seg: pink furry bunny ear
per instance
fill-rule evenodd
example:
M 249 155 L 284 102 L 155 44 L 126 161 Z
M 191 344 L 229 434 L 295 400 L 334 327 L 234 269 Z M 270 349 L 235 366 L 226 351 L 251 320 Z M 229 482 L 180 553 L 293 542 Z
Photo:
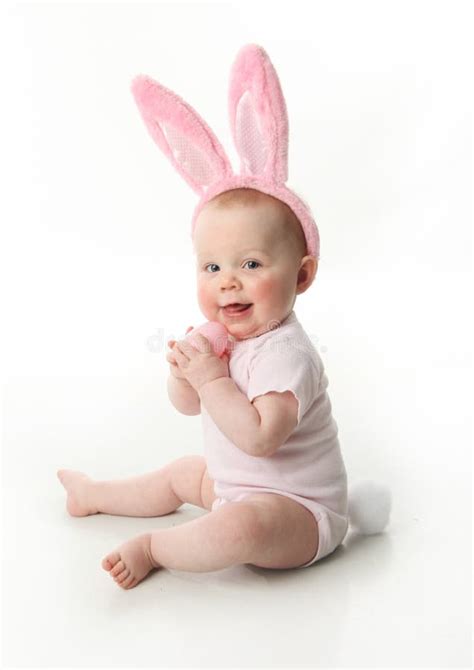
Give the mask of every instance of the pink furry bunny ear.
M 286 186 L 288 175 L 288 119 L 285 101 L 276 72 L 265 50 L 257 44 L 248 44 L 240 49 L 231 70 L 229 94 L 229 108 L 231 132 L 241 161 L 240 174 L 234 174 L 229 159 L 214 133 L 194 109 L 175 93 L 147 76 L 139 75 L 133 80 L 131 88 L 139 110 L 150 135 L 182 177 L 200 197 L 192 215 L 191 232 L 192 237 L 200 212 L 207 203 L 221 193 L 229 190 L 247 188 L 261 191 L 282 201 L 293 211 L 302 226 L 306 239 L 308 253 L 319 259 L 319 233 L 310 208 L 297 194 Z
M 230 124 L 234 142 L 241 160 L 241 175 L 251 175 L 260 176 L 278 184 L 284 184 L 288 177 L 288 119 L 285 101 L 277 74 L 265 50 L 260 45 L 250 44 L 243 47 L 238 53 L 231 70 L 229 92 L 229 104 Z
M 232 168 L 223 148 L 210 128 L 194 109 L 175 93 L 147 76 L 139 75 L 133 80 L 131 89 L 142 117 L 152 138 L 186 181 L 202 197 L 211 185 L 232 175 Z

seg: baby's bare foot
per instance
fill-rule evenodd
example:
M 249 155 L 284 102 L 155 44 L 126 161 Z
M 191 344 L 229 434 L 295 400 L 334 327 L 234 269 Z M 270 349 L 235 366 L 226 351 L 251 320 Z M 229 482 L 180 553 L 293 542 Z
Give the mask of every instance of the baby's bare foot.
M 105 557 L 102 562 L 102 567 L 107 570 L 121 588 L 127 589 L 135 587 L 151 570 L 162 567 L 154 561 L 151 554 L 151 534 L 147 533 L 136 537 L 120 546 L 119 548 Z
M 82 472 L 70 470 L 58 470 L 57 475 L 67 492 L 67 510 L 73 516 L 85 516 L 98 513 L 98 510 L 91 505 L 90 496 L 90 487 L 92 480 Z

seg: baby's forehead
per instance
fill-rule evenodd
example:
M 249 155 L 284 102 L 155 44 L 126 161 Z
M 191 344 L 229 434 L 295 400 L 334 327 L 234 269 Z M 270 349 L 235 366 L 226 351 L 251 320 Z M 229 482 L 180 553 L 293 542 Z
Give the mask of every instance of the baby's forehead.
M 227 242 L 234 245 L 239 244 L 246 245 L 250 243 L 271 247 L 289 231 L 284 218 L 283 213 L 270 204 L 266 206 L 261 203 L 257 206 L 235 204 L 231 207 L 221 207 L 208 202 L 209 207 L 203 209 L 196 222 L 193 240 L 195 246 L 200 246 L 214 242 Z
M 228 229 L 223 228 L 221 232 L 216 232 L 212 235 L 205 235 L 198 238 L 193 242 L 194 250 L 198 258 L 214 254 L 226 253 L 235 257 L 251 253 L 256 254 L 262 254 L 272 258 L 276 253 L 279 246 L 279 236 L 275 235 L 263 235 L 258 231 L 254 231 L 250 234 L 240 230 L 230 233 Z

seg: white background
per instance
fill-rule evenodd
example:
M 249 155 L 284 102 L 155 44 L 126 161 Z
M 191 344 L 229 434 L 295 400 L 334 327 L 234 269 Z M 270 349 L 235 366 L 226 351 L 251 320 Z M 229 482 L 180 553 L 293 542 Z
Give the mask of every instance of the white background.
M 227 117 L 227 86 L 230 67 L 240 46 L 254 41 L 266 49 L 278 73 L 288 107 L 290 130 L 288 185 L 308 200 L 320 228 L 321 258 L 316 283 L 296 302 L 295 311 L 323 357 L 329 379 L 329 389 L 350 481 L 367 477 L 390 485 L 395 496 L 388 559 L 378 586 L 385 594 L 398 590 L 397 556 L 414 556 L 401 573 L 417 565 L 404 587 L 407 599 L 429 577 L 413 621 L 407 625 L 406 600 L 400 596 L 397 609 L 374 596 L 373 621 L 362 618 L 357 635 L 349 625 L 332 652 L 329 641 L 337 623 L 316 621 L 327 636 L 324 655 L 300 639 L 294 664 L 397 665 L 468 665 L 467 579 L 470 557 L 470 439 L 469 408 L 471 239 L 470 234 L 471 127 L 468 41 L 472 40 L 468 2 L 292 2 L 10 4 L 2 15 L 2 250 L 4 401 L 5 566 L 10 576 L 26 573 L 18 555 L 35 550 L 19 530 L 24 526 L 35 529 L 36 545 L 43 548 L 35 580 L 8 579 L 6 664 L 68 664 L 67 650 L 35 627 L 35 607 L 26 618 L 20 601 L 27 597 L 40 612 L 55 576 L 46 547 L 55 537 L 54 565 L 60 564 L 66 600 L 48 604 L 54 622 L 75 592 L 60 537 L 75 521 L 64 515 L 64 496 L 54 474 L 58 466 L 81 469 L 96 477 L 124 476 L 149 470 L 187 453 L 201 453 L 200 417 L 179 416 L 166 399 L 165 340 L 203 322 L 196 300 L 190 222 L 197 197 L 149 138 L 128 87 L 135 74 L 146 73 L 178 93 L 207 120 L 238 169 Z M 101 524 L 92 556 L 87 549 L 91 525 L 71 530 L 86 560 L 74 566 L 80 594 L 92 570 L 95 590 L 125 606 L 152 589 L 116 594 L 97 567 L 101 555 L 146 526 L 139 520 L 126 520 L 114 537 L 103 539 L 106 526 L 123 520 L 98 517 L 82 521 Z M 77 663 L 102 665 L 101 644 L 111 664 L 153 664 L 150 637 L 141 639 L 141 655 L 134 656 L 120 635 L 114 648 L 112 631 L 79 654 Z M 358 607 L 354 590 L 349 601 L 326 586 L 328 602 L 343 602 L 348 622 Z M 190 646 L 186 664 L 220 664 L 217 651 L 194 660 Z M 160 662 L 177 665 L 172 644 Z M 450 627 L 444 615 L 455 610 L 460 615 Z M 76 617 L 90 616 L 87 597 Z M 184 636 L 192 635 L 193 619 L 183 624 Z M 185 603 L 188 581 L 176 586 Z M 30 644 L 17 637 L 19 620 Z M 367 630 L 381 626 L 371 645 Z M 399 616 L 394 630 L 382 622 Z M 334 573 L 341 579 L 351 558 Z M 249 652 L 248 664 L 264 662 Z M 368 550 L 362 566 L 377 553 Z M 239 642 L 228 628 L 229 644 Z

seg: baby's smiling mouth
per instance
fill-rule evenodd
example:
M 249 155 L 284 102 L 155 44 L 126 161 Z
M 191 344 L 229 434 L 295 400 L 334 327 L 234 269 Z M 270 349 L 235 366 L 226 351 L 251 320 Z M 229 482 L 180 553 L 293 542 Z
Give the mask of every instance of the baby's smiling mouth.
M 254 303 L 245 304 L 239 303 L 232 303 L 222 307 L 224 312 L 229 315 L 235 315 L 243 313 L 247 311 Z

